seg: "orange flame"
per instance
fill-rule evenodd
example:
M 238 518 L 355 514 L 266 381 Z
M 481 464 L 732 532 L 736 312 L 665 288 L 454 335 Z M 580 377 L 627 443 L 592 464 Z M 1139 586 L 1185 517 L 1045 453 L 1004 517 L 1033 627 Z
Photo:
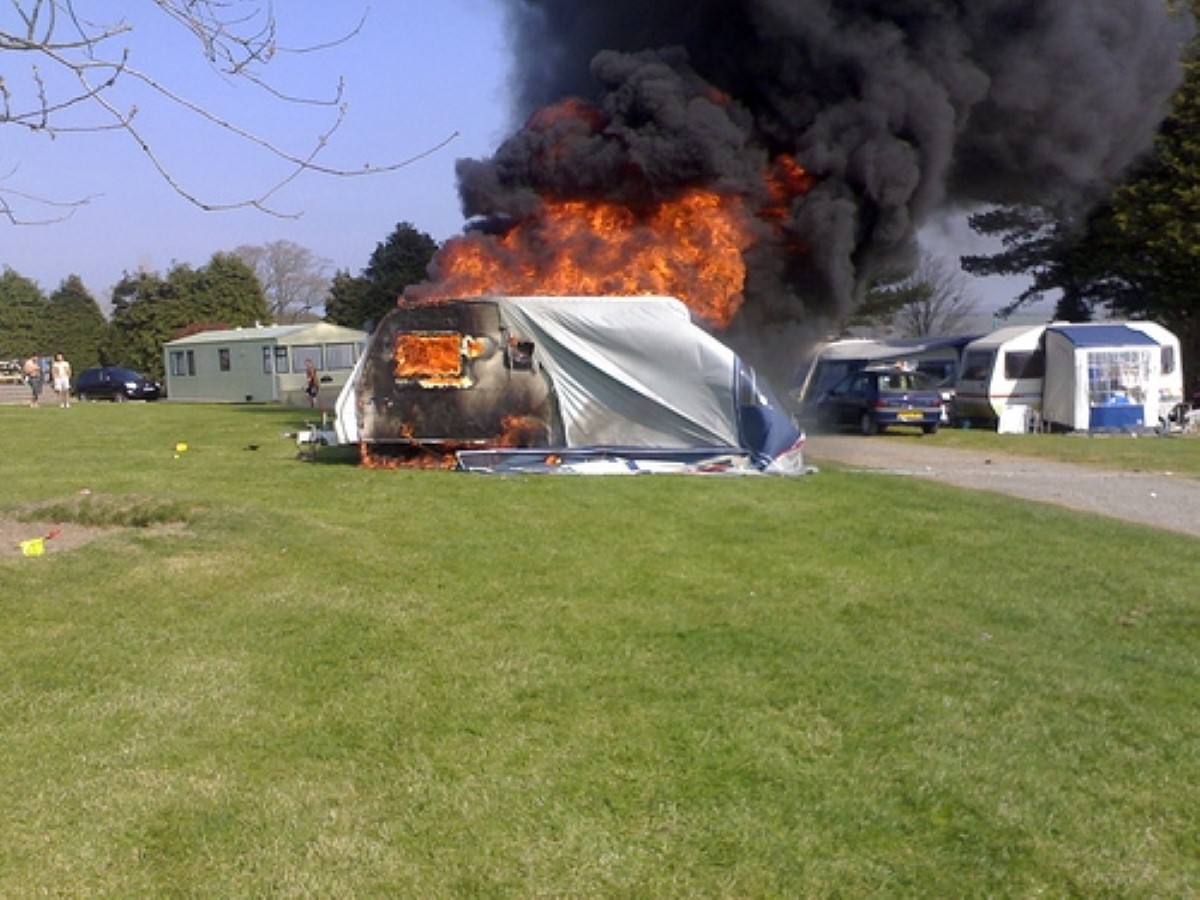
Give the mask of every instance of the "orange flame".
M 433 259 L 433 283 L 412 287 L 401 302 L 426 303 L 477 295 L 617 295 L 662 294 L 679 297 L 697 316 L 717 328 L 727 327 L 743 303 L 746 273 L 744 255 L 762 234 L 760 222 L 778 224 L 784 220 L 792 200 L 810 189 L 814 179 L 790 156 L 782 155 L 773 160 L 765 173 L 767 208 L 751 210 L 744 197 L 696 186 L 674 199 L 635 207 L 605 201 L 544 197 L 541 211 L 500 236 L 472 233 L 448 241 Z M 601 134 L 609 120 L 597 105 L 577 98 L 567 98 L 534 112 L 525 123 L 526 130 L 542 137 L 533 168 L 565 165 L 576 136 Z M 725 93 L 710 87 L 706 99 L 723 106 L 731 102 Z
M 452 469 L 458 464 L 454 448 L 435 448 L 414 444 L 388 445 L 371 445 L 364 442 L 359 445 L 360 463 L 363 467 L 373 469 Z
M 545 437 L 546 429 L 546 423 L 535 416 L 523 416 L 516 415 L 504 417 L 501 423 L 501 433 L 496 443 L 497 447 L 514 448 L 540 446 Z
M 753 221 L 742 198 L 695 188 L 674 201 L 661 203 L 643 215 L 628 207 L 602 201 L 547 201 L 540 215 L 520 223 L 501 237 L 473 233 L 447 242 L 434 260 L 435 282 L 411 290 L 407 299 L 420 303 L 484 294 L 513 295 L 673 295 L 684 301 L 694 313 L 718 327 L 726 327 L 742 303 L 746 269 L 742 254 L 755 242 Z
M 461 336 L 457 334 L 431 333 L 406 333 L 397 336 L 394 356 L 396 377 L 402 379 L 441 377 L 458 378 L 462 374 L 461 351 Z
M 773 160 L 766 177 L 771 203 L 757 214 L 762 218 L 771 221 L 782 221 L 787 217 L 791 201 L 806 193 L 813 185 L 815 180 L 791 155 L 783 154 Z

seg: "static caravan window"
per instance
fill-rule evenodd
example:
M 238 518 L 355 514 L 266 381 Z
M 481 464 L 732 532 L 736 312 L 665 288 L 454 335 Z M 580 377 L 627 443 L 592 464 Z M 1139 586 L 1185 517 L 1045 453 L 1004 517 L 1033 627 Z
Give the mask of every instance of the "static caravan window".
M 311 360 L 317 369 L 324 369 L 321 345 L 295 345 L 290 348 L 291 352 L 291 359 L 293 371 L 304 372 L 306 361 Z
M 332 370 L 343 369 L 352 369 L 355 362 L 355 345 L 351 343 L 325 344 L 325 364 L 324 368 Z
M 278 346 L 274 348 L 275 369 L 277 373 L 284 374 L 290 372 L 289 365 L 288 350 L 286 347 Z
M 195 376 L 195 368 L 194 353 L 191 349 L 186 351 L 171 351 L 170 358 L 171 374 L 176 377 Z
M 230 350 L 227 348 L 218 348 L 218 367 L 220 372 L 229 372 L 231 367 L 231 361 Z
M 1005 354 L 1005 377 L 1012 380 L 1044 378 L 1045 369 L 1045 361 L 1044 350 L 1040 349 L 1029 351 L 1010 351 Z
M 263 373 L 268 375 L 273 374 L 273 363 L 274 355 L 272 347 L 262 347 L 262 353 Z

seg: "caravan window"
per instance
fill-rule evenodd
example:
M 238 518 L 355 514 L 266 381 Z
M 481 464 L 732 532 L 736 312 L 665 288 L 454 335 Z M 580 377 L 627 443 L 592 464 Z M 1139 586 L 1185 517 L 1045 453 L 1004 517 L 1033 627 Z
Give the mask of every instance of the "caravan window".
M 311 360 L 318 370 L 325 368 L 321 345 L 295 345 L 290 348 L 291 354 L 292 371 L 304 373 L 306 361 Z
M 974 351 L 966 354 L 961 379 L 968 381 L 985 381 L 989 378 L 994 358 L 994 353 L 990 351 Z
M 333 343 L 325 345 L 325 368 L 333 370 L 342 369 L 353 369 L 355 361 L 355 345 L 351 343 Z
M 1044 352 L 1041 348 L 1029 351 L 1010 351 L 1005 354 L 1005 363 L 1004 370 L 1005 378 L 1012 380 L 1044 378 L 1045 360 Z
M 1143 404 L 1146 396 L 1146 386 L 1150 379 L 1149 355 L 1140 350 L 1114 350 L 1092 351 L 1087 354 L 1089 402 L 1092 407 L 1119 404 Z
M 191 349 L 186 351 L 171 351 L 170 357 L 171 373 L 174 376 L 192 376 L 196 374 L 194 353 Z
M 1160 349 L 1162 350 L 1161 361 L 1161 372 L 1165 375 L 1169 375 L 1175 372 L 1176 365 L 1174 347 L 1171 345 L 1165 345 Z

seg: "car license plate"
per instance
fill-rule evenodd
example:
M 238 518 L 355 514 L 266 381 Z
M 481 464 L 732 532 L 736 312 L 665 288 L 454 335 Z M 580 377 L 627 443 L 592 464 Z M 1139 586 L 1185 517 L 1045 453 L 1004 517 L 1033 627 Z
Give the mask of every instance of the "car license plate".
M 924 416 L 922 412 L 914 410 L 903 410 L 898 413 L 898 417 L 900 421 L 919 421 L 923 420 Z

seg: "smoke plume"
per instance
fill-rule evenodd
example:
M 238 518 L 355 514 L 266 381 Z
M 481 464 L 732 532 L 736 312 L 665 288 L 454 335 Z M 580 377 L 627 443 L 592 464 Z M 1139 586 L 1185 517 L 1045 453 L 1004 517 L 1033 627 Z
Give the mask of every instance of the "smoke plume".
M 458 170 L 464 214 L 492 224 L 529 215 L 544 196 L 645 203 L 698 183 L 770 203 L 765 173 L 771 160 L 790 154 L 816 179 L 812 188 L 795 198 L 750 257 L 743 317 L 757 329 L 852 308 L 871 275 L 914 257 L 917 228 L 935 212 L 969 204 L 1035 202 L 1075 212 L 1097 199 L 1149 144 L 1181 76 L 1179 63 L 1192 21 L 1168 13 L 1166 0 L 503 0 L 516 54 L 514 112 L 524 124 L 487 160 L 460 160 Z M 570 97 L 583 98 L 598 117 L 545 121 L 536 112 Z

